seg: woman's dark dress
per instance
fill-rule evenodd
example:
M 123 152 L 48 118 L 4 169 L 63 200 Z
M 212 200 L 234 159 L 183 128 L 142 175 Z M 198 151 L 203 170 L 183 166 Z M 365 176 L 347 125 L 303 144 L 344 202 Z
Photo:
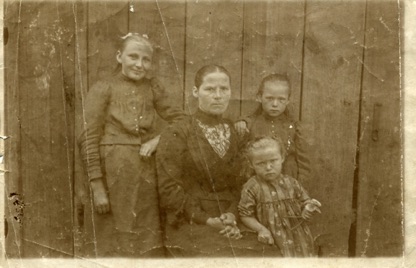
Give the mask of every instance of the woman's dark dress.
M 250 232 L 243 232 L 243 238 L 239 240 L 230 239 L 219 234 L 219 230 L 205 224 L 209 217 L 219 217 L 222 213 L 231 212 L 237 217 L 238 213 L 237 207 L 241 192 L 236 179 L 236 175 L 239 171 L 235 160 L 239 150 L 238 145 L 237 135 L 232 126 L 232 122 L 221 117 L 206 114 L 199 110 L 195 114 L 176 124 L 170 126 L 162 135 L 156 155 L 157 169 L 160 201 L 167 217 L 165 245 L 172 256 L 179 257 L 202 256 L 226 256 L 230 257 L 241 256 L 281 256 L 272 246 L 260 244 L 257 240 L 257 234 Z M 222 130 L 223 143 L 217 141 L 216 146 L 210 144 L 207 138 L 217 135 L 212 129 L 214 128 Z M 214 137 L 210 143 L 215 144 Z

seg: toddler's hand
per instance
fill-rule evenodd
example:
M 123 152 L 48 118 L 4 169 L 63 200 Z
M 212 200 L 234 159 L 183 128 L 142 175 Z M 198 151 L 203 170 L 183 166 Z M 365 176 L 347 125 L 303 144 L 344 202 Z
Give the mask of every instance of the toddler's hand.
M 93 195 L 94 206 L 98 214 L 103 214 L 108 213 L 110 209 L 109 198 L 108 198 L 106 190 L 102 181 L 102 179 L 96 179 L 90 182 Z
M 308 221 L 310 220 L 315 212 L 321 213 L 319 207 L 321 207 L 321 203 L 318 201 L 314 199 L 308 200 L 303 210 L 302 211 L 302 218 Z
M 272 245 L 274 244 L 274 240 L 272 235 L 270 231 L 266 228 L 262 228 L 262 230 L 258 232 L 258 241 L 265 244 Z
M 158 136 L 142 144 L 139 152 L 140 156 L 147 158 L 149 157 L 155 152 L 160 139 L 160 136 Z
M 249 131 L 247 127 L 247 125 L 245 121 L 242 120 L 237 122 L 234 125 L 234 126 L 238 134 L 241 136 L 246 135 L 244 134 L 249 133 Z

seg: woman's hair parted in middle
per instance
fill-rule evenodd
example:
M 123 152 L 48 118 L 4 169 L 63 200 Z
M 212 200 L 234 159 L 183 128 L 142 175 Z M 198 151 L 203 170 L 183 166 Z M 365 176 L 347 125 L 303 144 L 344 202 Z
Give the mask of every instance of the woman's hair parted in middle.
M 226 68 L 222 66 L 213 64 L 209 64 L 211 65 L 206 65 L 200 68 L 197 72 L 195 76 L 195 79 L 194 84 L 196 88 L 199 88 L 203 82 L 203 80 L 207 74 L 218 72 L 226 74 L 228 77 L 231 84 L 231 78 L 230 74 Z
M 289 79 L 287 75 L 285 74 L 274 73 L 269 75 L 268 75 L 262 79 L 262 80 L 259 87 L 257 92 L 257 96 L 262 96 L 264 89 L 266 83 L 271 82 L 285 82 L 288 84 L 289 94 L 290 97 L 291 93 L 291 88 Z
M 259 136 L 249 141 L 245 147 L 244 154 L 246 158 L 250 161 L 250 156 L 252 152 L 257 150 L 269 148 L 273 146 L 277 146 L 282 157 L 284 158 L 286 154 L 286 149 L 283 144 L 282 140 L 278 137 L 263 136 Z

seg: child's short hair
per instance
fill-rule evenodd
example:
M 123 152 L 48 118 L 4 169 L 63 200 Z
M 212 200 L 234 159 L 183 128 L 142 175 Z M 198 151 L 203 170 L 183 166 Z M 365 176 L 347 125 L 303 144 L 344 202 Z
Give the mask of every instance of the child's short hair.
M 231 78 L 230 74 L 226 68 L 222 66 L 213 64 L 209 65 L 206 65 L 200 68 L 197 72 L 195 76 L 195 84 L 194 84 L 196 88 L 199 88 L 203 82 L 203 80 L 207 74 L 218 72 L 223 73 L 227 75 L 229 79 L 229 80 L 231 84 Z
M 288 82 L 289 96 L 291 95 L 291 87 L 289 79 L 287 75 L 285 74 L 274 73 L 269 75 L 268 75 L 262 79 L 262 80 L 259 87 L 257 92 L 257 96 L 261 96 L 263 93 L 265 85 L 268 82 Z
M 256 150 L 268 148 L 275 145 L 277 146 L 282 157 L 285 158 L 286 154 L 286 149 L 283 144 L 282 140 L 278 137 L 262 136 L 258 136 L 248 142 L 245 148 L 245 149 L 244 153 L 246 158 L 250 161 L 250 156 L 252 152 Z

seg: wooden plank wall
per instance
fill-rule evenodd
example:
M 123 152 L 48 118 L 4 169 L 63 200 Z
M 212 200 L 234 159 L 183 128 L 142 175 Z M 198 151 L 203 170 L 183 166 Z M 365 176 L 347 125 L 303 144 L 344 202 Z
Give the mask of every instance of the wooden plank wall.
M 307 2 L 306 9 L 304 63 L 303 75 L 302 120 L 310 123 L 312 135 L 312 156 L 314 171 L 313 179 L 307 183 L 311 195 L 315 196 L 324 204 L 322 217 L 318 217 L 312 231 L 318 235 L 317 242 L 323 255 L 328 256 L 346 256 L 348 252 L 349 233 L 352 217 L 352 194 L 356 149 L 356 137 L 359 120 L 358 116 L 360 101 L 361 62 L 364 31 L 365 3 L 361 1 L 323 2 Z
M 365 44 L 366 50 L 364 54 L 364 70 L 362 79 L 363 101 L 361 113 L 361 134 L 359 146 L 361 154 L 359 160 L 357 204 L 357 238 L 356 256 L 365 257 L 372 257 L 381 255 L 390 257 L 402 255 L 404 251 L 403 238 L 404 233 L 401 224 L 403 212 L 401 191 L 403 182 L 400 178 L 401 171 L 398 167 L 402 164 L 401 137 L 400 131 L 401 127 L 400 113 L 401 109 L 400 80 L 400 49 L 399 37 L 400 25 L 397 16 L 401 6 L 396 2 L 388 2 L 381 4 L 370 0 L 367 7 Z
M 21 238 L 19 242 L 21 246 L 15 254 L 27 257 L 71 257 L 73 253 L 73 239 L 72 230 L 73 226 L 72 215 L 73 186 L 74 114 L 74 67 L 73 62 L 74 42 L 72 7 L 72 3 L 30 2 L 19 3 L 17 21 L 18 31 L 10 33 L 16 41 L 13 45 L 19 48 L 16 52 L 12 68 L 17 71 L 16 76 L 17 80 L 11 92 L 18 91 L 12 105 L 18 105 L 8 114 L 16 117 L 10 120 L 17 120 L 18 127 L 11 135 L 20 136 L 17 150 L 19 159 L 14 159 L 19 166 L 11 165 L 19 170 L 11 171 L 12 181 L 11 185 L 19 185 L 16 192 L 21 198 L 24 205 L 22 219 Z M 15 122 L 8 121 L 14 126 Z
M 291 112 L 308 125 L 313 176 L 303 183 L 312 195 L 323 203 L 322 215 L 315 218 L 312 227 L 321 256 L 398 256 L 402 253 L 400 157 L 401 153 L 399 40 L 398 7 L 396 1 L 257 1 L 209 1 L 205 0 L 145 1 L 48 1 L 24 2 L 8 0 L 5 4 L 5 21 L 9 37 L 5 48 L 6 108 L 6 132 L 11 137 L 6 144 L 6 180 L 6 218 L 9 226 L 6 242 L 7 254 L 11 257 L 63 257 L 78 256 L 79 233 L 83 227 L 82 215 L 83 203 L 90 202 L 83 185 L 84 177 L 75 141 L 82 128 L 83 97 L 98 79 L 111 75 L 117 64 L 115 57 L 120 37 L 130 31 L 145 34 L 157 45 L 154 60 L 154 73 L 174 95 L 174 101 L 181 104 L 187 112 L 194 111 L 196 104 L 190 93 L 196 71 L 204 64 L 215 63 L 225 66 L 232 74 L 232 100 L 227 115 L 235 119 L 256 109 L 255 95 L 262 78 L 272 72 L 287 73 L 292 83 Z M 19 205 L 24 202 L 22 226 L 15 219 Z M 12 192 L 20 195 L 7 199 Z M 392 231 L 386 235 L 386 228 Z
M 5 233 L 6 237 L 5 241 L 6 245 L 6 256 L 11 257 L 22 257 L 21 236 L 21 219 L 20 215 L 21 209 L 21 201 L 20 164 L 20 135 L 19 112 L 20 108 L 18 84 L 19 77 L 18 74 L 18 51 L 19 33 L 21 30 L 19 23 L 21 6 L 19 1 L 10 1 L 5 3 L 4 9 L 5 25 L 8 35 L 7 43 L 5 39 L 5 48 L 4 59 L 6 68 L 4 73 L 5 77 L 5 134 L 10 137 L 5 144 L 5 168 L 8 172 L 4 174 L 6 179 L 5 190 L 5 223 L 7 227 Z

